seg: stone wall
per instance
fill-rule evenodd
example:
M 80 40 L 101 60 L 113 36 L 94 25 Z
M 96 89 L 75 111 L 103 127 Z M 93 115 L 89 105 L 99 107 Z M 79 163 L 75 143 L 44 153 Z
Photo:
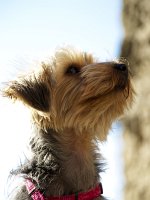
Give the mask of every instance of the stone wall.
M 124 135 L 125 143 L 124 157 L 125 163 L 125 168 L 126 184 L 124 194 L 124 200 L 150 200 L 150 0 L 124 0 L 123 11 L 123 21 L 125 32 L 125 37 L 123 42 L 122 47 L 121 57 L 125 57 L 129 62 L 133 72 L 133 77 L 135 88 L 137 95 L 132 111 L 129 114 L 124 121 L 125 127 Z

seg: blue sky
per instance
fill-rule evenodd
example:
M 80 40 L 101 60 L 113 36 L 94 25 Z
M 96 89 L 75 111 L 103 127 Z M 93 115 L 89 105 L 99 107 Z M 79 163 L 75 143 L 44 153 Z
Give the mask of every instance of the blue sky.
M 121 22 L 121 18 L 120 14 L 121 10 L 121 0 L 110 1 L 110 0 L 62 0 L 64 1 L 56 0 L 55 1 L 49 0 L 26 0 L 22 1 L 18 0 L 6 0 L 4 1 L 0 1 L 0 21 L 1 27 L 0 36 L 0 53 L 7 55 L 10 54 L 14 55 L 23 54 L 34 54 L 49 51 L 60 45 L 69 44 L 82 48 L 89 51 L 95 52 L 98 56 L 103 57 L 102 53 L 108 51 L 112 57 L 118 55 L 122 35 Z
M 47 57 L 58 47 L 68 44 L 92 53 L 102 60 L 110 60 L 119 56 L 120 47 L 123 37 L 123 30 L 121 22 L 121 18 L 122 0 L 49 0 L 6 0 L 4 1 L 0 0 L 0 83 L 7 80 L 14 75 L 18 68 L 21 69 L 25 68 L 24 62 L 29 63 L 33 60 L 40 59 Z M 20 104 L 15 107 L 11 105 L 9 101 L 5 100 L 0 97 L 0 109 L 1 113 L 0 117 L 2 138 L 0 142 L 0 159 L 1 157 L 0 170 L 0 183 L 0 199 L 4 200 L 4 182 L 7 178 L 9 170 L 18 162 L 19 151 L 23 149 L 30 128 L 27 111 Z M 121 175 L 116 173 L 122 170 L 116 166 L 121 153 L 122 139 L 118 134 L 109 138 L 108 143 L 104 145 L 103 150 L 108 160 L 108 165 L 110 167 L 103 179 L 105 195 L 114 199 L 121 200 L 122 179 L 120 179 Z M 114 132 L 118 132 L 117 128 L 115 128 Z M 6 148 L 5 143 L 7 143 L 8 148 Z

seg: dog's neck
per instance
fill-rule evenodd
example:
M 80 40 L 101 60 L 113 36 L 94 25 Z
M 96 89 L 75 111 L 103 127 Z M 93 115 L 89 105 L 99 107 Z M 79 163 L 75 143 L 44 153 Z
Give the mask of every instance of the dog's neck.
M 46 189 L 46 195 L 61 195 L 73 193 L 82 191 L 86 191 L 91 188 L 95 186 L 99 181 L 99 172 L 100 170 L 98 160 L 100 159 L 96 149 L 96 145 L 95 142 L 88 133 L 81 134 L 77 133 L 73 130 L 66 130 L 63 132 L 56 132 L 50 129 L 45 131 L 38 130 L 38 134 L 32 138 L 31 142 L 31 146 L 34 156 L 32 163 L 32 175 L 34 179 L 38 182 L 39 186 Z

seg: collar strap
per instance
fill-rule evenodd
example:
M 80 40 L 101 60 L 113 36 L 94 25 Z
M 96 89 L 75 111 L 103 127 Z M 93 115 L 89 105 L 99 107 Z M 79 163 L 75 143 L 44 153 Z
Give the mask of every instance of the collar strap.
M 44 197 L 44 195 L 38 190 L 30 179 L 26 179 L 26 186 L 28 193 L 32 198 L 34 200 L 92 200 L 98 197 L 102 194 L 103 194 L 103 191 L 102 184 L 100 183 L 94 188 L 86 192 L 82 192 L 74 194 L 61 196 L 56 196 Z

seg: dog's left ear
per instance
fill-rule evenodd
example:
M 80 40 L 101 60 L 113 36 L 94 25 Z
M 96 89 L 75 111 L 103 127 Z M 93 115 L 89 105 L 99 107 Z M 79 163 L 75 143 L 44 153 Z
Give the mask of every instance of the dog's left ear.
M 12 99 L 16 100 L 20 100 L 24 103 L 31 107 L 40 111 L 47 112 L 48 112 L 50 108 L 50 104 L 51 98 L 50 100 L 51 81 L 51 74 L 50 70 L 46 69 L 47 68 L 43 67 L 41 72 L 38 74 L 37 75 L 33 74 L 28 76 L 22 77 L 21 76 L 18 80 L 10 82 L 8 86 L 3 92 L 4 96 L 6 96 Z

